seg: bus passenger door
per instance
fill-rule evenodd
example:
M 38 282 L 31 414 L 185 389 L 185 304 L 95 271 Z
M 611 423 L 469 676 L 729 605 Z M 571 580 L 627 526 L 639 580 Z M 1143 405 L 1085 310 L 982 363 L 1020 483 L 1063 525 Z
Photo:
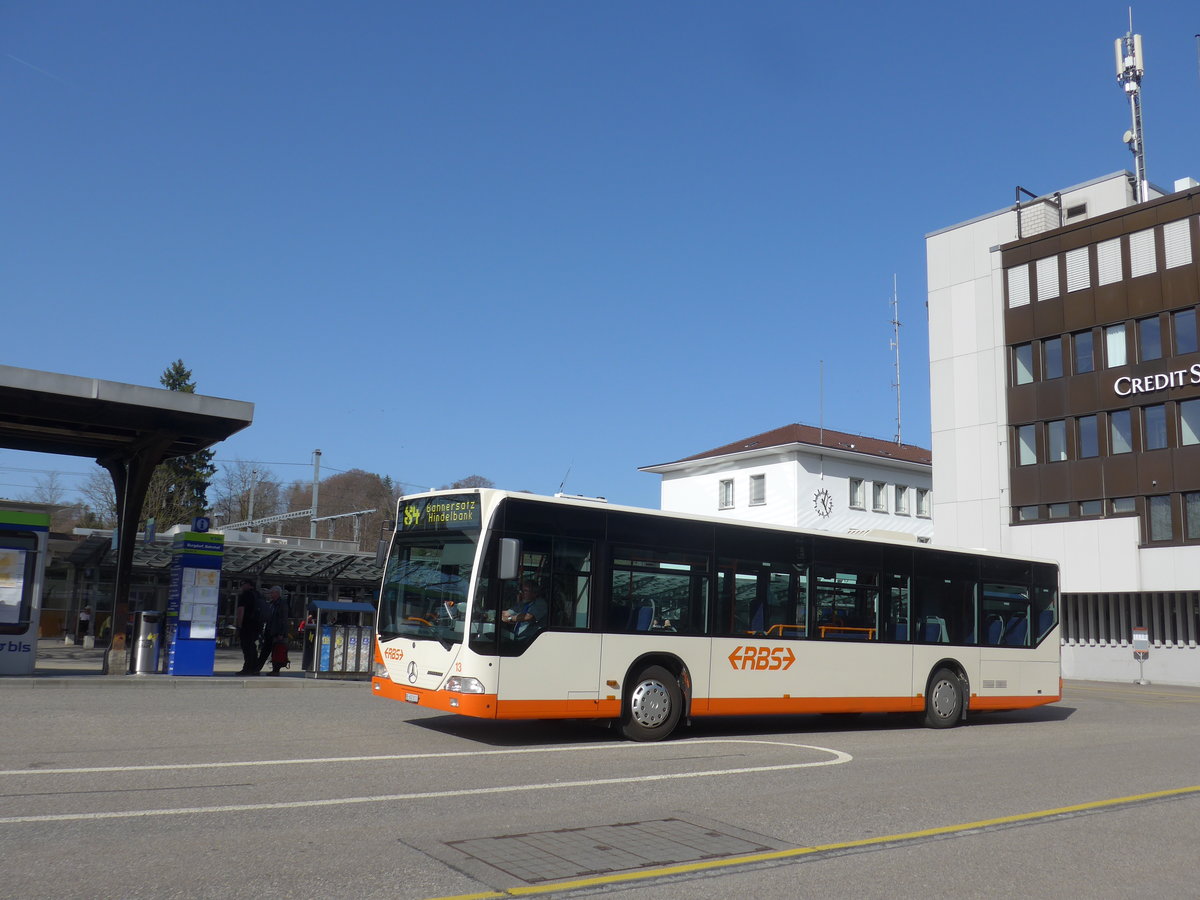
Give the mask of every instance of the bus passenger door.
M 537 629 L 516 636 L 512 644 L 501 642 L 502 654 L 499 663 L 499 694 L 502 717 L 506 706 L 513 714 L 541 717 L 590 717 L 598 715 L 601 635 L 590 630 L 593 612 L 592 575 L 593 542 L 558 538 L 552 540 L 525 538 L 520 589 L 532 587 L 538 599 L 531 602 L 502 600 L 501 610 L 510 608 L 519 615 L 527 608 L 538 616 Z

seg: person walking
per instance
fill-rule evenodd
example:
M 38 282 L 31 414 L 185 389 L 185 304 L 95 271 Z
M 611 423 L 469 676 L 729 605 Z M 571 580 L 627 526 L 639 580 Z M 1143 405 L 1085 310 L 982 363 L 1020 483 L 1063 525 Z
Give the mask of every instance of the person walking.
M 92 616 L 91 606 L 85 604 L 78 614 L 77 631 L 77 643 L 83 644 L 83 639 L 89 636 Z
M 263 622 L 259 609 L 260 597 L 252 581 L 244 579 L 238 597 L 235 615 L 235 623 L 243 656 L 243 668 L 236 674 L 240 676 L 256 675 L 261 667 L 258 658 L 259 649 L 258 644 L 263 631 Z
M 255 674 L 260 673 L 269 658 L 273 667 L 269 675 L 278 676 L 280 670 L 289 665 L 286 652 L 289 627 L 288 604 L 279 586 L 272 586 L 267 593 L 270 612 L 264 625 L 261 647 L 257 656 Z M 277 651 L 277 645 L 282 645 Z

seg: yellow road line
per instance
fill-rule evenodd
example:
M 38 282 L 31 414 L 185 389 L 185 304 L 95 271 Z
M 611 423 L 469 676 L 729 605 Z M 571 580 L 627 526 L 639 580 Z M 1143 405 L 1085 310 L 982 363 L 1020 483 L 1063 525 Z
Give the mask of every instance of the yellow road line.
M 710 860 L 538 885 L 517 886 L 502 890 L 450 896 L 429 900 L 492 900 L 567 891 L 623 882 L 631 882 L 718 869 L 791 859 L 816 854 L 933 837 L 1017 823 L 1030 823 L 1049 818 L 1150 801 L 1200 794 L 1200 785 L 1196 785 L 1062 807 L 886 836 Z

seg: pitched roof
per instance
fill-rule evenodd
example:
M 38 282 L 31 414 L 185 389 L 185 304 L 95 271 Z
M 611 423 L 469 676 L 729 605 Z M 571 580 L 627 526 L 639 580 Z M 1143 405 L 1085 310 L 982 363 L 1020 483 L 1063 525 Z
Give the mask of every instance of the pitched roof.
M 932 465 L 931 450 L 918 446 L 859 435 L 855 435 L 798 424 L 790 424 L 785 426 L 740 440 L 708 451 L 683 458 L 675 462 L 687 462 L 728 455 L 741 452 L 791 444 L 802 444 L 927 465 Z

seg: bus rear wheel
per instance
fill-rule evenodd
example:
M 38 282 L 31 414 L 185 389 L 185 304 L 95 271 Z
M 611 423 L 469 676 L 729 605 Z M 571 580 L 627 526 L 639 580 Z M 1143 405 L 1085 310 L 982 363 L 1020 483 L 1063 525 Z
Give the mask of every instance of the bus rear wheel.
M 620 729 L 623 736 L 631 740 L 645 742 L 662 740 L 673 732 L 681 717 L 682 711 L 682 694 L 677 679 L 667 670 L 660 666 L 651 666 L 642 670 L 632 681 L 623 705 Z
M 924 725 L 931 728 L 945 728 L 954 726 L 960 721 L 963 709 L 963 684 L 956 674 L 943 667 L 935 672 L 929 683 L 925 699 L 925 710 L 922 720 Z

